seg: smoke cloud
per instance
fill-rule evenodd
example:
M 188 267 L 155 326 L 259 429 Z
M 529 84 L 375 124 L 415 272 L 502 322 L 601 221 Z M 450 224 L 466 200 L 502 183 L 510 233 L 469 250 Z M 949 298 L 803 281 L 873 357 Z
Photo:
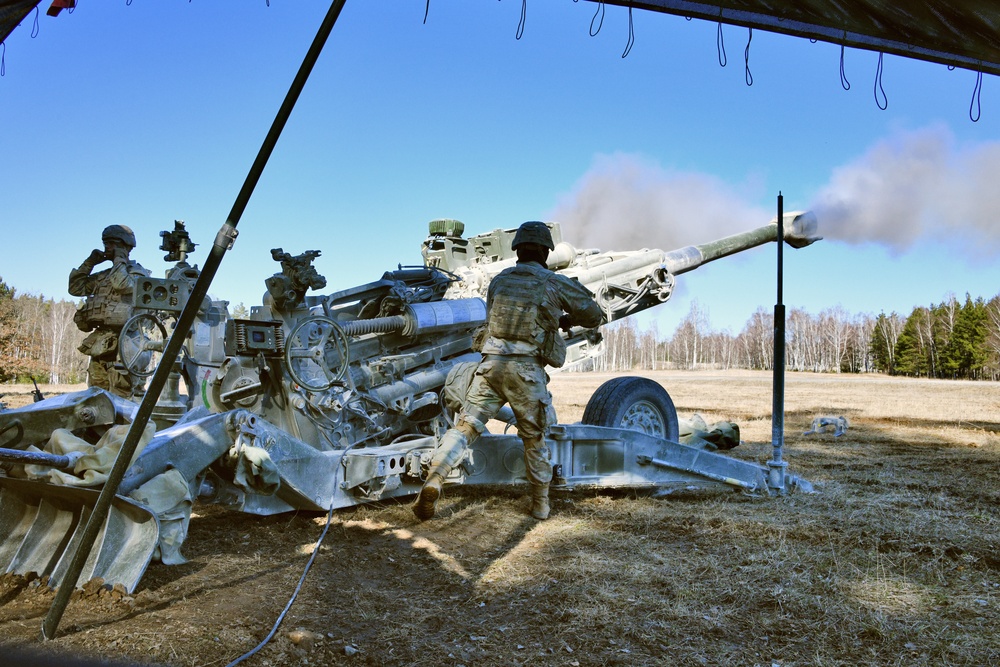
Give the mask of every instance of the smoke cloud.
M 963 249 L 983 253 L 995 251 L 1000 243 L 1000 143 L 986 143 L 964 150 L 957 148 L 950 132 L 941 126 L 913 132 L 899 133 L 876 144 L 858 159 L 833 171 L 829 183 L 821 189 L 811 207 L 817 215 L 821 233 L 828 238 L 854 243 L 877 242 L 901 253 L 920 240 L 944 241 Z
M 560 200 L 548 218 L 562 223 L 565 239 L 578 247 L 611 250 L 647 248 L 673 249 L 704 242 L 766 224 L 775 214 L 747 204 L 748 195 L 710 175 L 666 170 L 652 161 L 633 155 L 618 153 L 596 158 L 593 166 L 578 182 L 571 193 Z
M 960 149 L 946 127 L 933 127 L 911 132 L 901 132 L 879 142 L 855 160 L 833 170 L 827 184 L 818 191 L 809 207 L 817 215 L 820 236 L 853 244 L 878 243 L 899 254 L 918 241 L 942 242 L 980 257 L 1000 251 L 1000 142 L 981 143 Z M 669 170 L 646 158 L 620 153 L 600 156 L 569 193 L 560 200 L 548 218 L 563 223 L 565 239 L 580 247 L 615 249 L 655 247 L 667 250 L 700 243 L 765 224 L 775 212 L 749 203 L 761 200 L 763 188 L 751 183 L 735 187 L 707 174 Z

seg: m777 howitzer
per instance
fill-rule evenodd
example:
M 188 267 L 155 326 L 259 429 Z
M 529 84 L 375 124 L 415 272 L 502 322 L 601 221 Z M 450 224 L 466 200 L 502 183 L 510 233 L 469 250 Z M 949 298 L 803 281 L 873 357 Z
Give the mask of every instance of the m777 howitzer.
M 312 265 L 319 251 L 293 256 L 277 248 L 271 254 L 283 270 L 267 279 L 263 302 L 245 319 L 230 318 L 226 302 L 205 300 L 185 343 L 177 374 L 187 387 L 186 412 L 158 423 L 126 472 L 104 530 L 77 585 L 97 576 L 133 591 L 153 555 L 167 564 L 184 561 L 180 553 L 193 501 L 216 503 L 238 511 L 264 515 L 299 509 L 319 511 L 416 493 L 426 477 L 431 456 L 463 398 L 470 374 L 481 357 L 473 348 L 474 333 L 486 320 L 485 294 L 490 278 L 515 261 L 509 245 L 514 229 L 464 238 L 456 221 L 434 221 L 423 251 L 425 266 L 386 272 L 380 280 L 328 294 L 306 294 L 327 284 Z M 94 388 L 0 413 L 0 458 L 7 476 L 0 478 L 0 571 L 46 575 L 50 586 L 59 586 L 100 484 L 102 452 L 120 442 L 137 405 Z M 664 490 L 680 487 L 724 487 L 769 494 L 767 468 L 678 442 L 678 419 L 671 398 L 660 385 L 640 377 L 620 377 L 603 384 L 588 402 L 582 424 L 556 424 L 546 435 L 554 469 L 553 489 L 628 487 Z M 549 267 L 577 279 L 595 293 L 610 322 L 667 301 L 676 276 L 707 262 L 778 239 L 774 223 L 725 239 L 671 251 L 602 252 L 576 249 L 562 241 L 559 225 L 551 225 L 556 246 Z M 173 318 L 183 306 L 184 280 L 149 278 L 136 288 L 137 313 L 121 332 L 133 351 L 123 362 L 130 367 L 162 348 Z M 453 484 L 517 484 L 524 481 L 522 442 L 516 435 L 486 433 L 474 444 L 471 458 L 446 480 Z M 812 214 L 789 214 L 785 222 L 785 241 L 798 248 L 815 240 Z M 581 362 L 597 352 L 595 331 L 569 331 L 570 363 Z M 787 474 L 785 492 L 804 482 Z
M 676 276 L 693 270 L 705 264 L 776 240 L 776 220 L 768 225 L 710 242 L 669 251 L 654 249 L 614 252 L 578 249 L 563 241 L 560 226 L 550 225 L 556 249 L 548 257 L 548 268 L 578 280 L 594 294 L 604 310 L 608 323 L 666 302 L 672 294 Z M 452 219 L 431 222 L 431 236 L 423 245 L 425 264 L 447 270 L 458 278 L 447 290 L 444 298 L 485 297 L 488 285 L 493 277 L 516 262 L 516 255 L 509 247 L 516 230 L 500 230 L 462 239 L 463 224 Z M 816 236 L 817 220 L 811 212 L 795 212 L 784 215 L 783 228 L 785 242 L 795 248 L 802 248 L 820 239 Z M 569 334 L 566 367 L 573 366 L 600 354 L 600 349 L 593 346 L 594 336 L 579 330 Z

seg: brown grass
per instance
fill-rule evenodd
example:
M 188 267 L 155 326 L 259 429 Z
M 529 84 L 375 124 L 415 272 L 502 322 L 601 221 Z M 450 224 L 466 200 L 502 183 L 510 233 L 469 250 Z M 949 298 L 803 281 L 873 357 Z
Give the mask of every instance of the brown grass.
M 9 409 L 19 408 L 32 403 L 35 386 L 31 384 L 0 384 L 0 402 Z M 52 396 L 86 389 L 87 384 L 39 384 L 38 388 L 46 398 Z
M 448 493 L 438 518 L 418 525 L 405 504 L 392 502 L 339 512 L 302 591 L 275 640 L 246 664 L 532 665 L 985 665 L 1000 664 L 1000 519 L 997 512 L 1000 472 L 1000 384 L 789 374 L 786 390 L 786 457 L 791 471 L 812 481 L 819 493 L 767 499 L 732 493 L 694 493 L 660 499 L 627 493 L 567 495 L 555 499 L 552 519 L 539 524 L 525 516 L 526 501 L 514 490 L 466 489 Z M 184 551 L 192 562 L 171 568 L 152 565 L 133 601 L 81 598 L 71 604 L 52 648 L 184 665 L 226 664 L 265 636 L 294 587 L 325 517 L 310 513 L 262 518 L 200 508 Z M 762 462 L 771 457 L 770 375 L 762 373 L 650 373 L 668 389 L 681 414 L 738 421 L 746 442 L 733 455 Z M 9 578 L 0 587 L 0 637 L 20 645 L 33 643 L 51 595 Z M 566 374 L 554 376 L 552 387 L 562 422 L 578 420 L 592 391 L 610 375 Z M 852 425 L 845 436 L 800 435 L 819 414 L 845 415 Z M 293 644 L 287 633 L 298 627 L 320 634 L 311 646 Z

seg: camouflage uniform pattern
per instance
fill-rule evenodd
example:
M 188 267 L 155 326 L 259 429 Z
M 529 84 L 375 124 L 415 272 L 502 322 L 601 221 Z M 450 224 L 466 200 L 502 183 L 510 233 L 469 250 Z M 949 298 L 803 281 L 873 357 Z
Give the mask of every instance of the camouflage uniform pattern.
M 591 328 L 598 326 L 603 322 L 602 312 L 589 291 L 578 282 L 553 272 L 534 262 L 521 262 L 500 273 L 490 284 L 487 297 L 487 336 L 482 347 L 483 359 L 476 371 L 455 427 L 445 435 L 431 462 L 431 472 L 445 475 L 465 458 L 468 446 L 485 430 L 485 425 L 507 402 L 516 416 L 518 433 L 524 444 L 526 474 L 531 484 L 544 485 L 551 481 L 552 471 L 544 436 L 545 430 L 556 421 L 543 358 L 546 349 L 565 344 L 558 332 L 560 317 L 564 311 L 568 315 L 566 324 Z
M 116 261 L 112 267 L 93 274 L 94 258 L 90 258 L 69 273 L 68 290 L 71 295 L 87 298 L 74 316 L 74 320 L 80 330 L 91 332 L 84 340 L 78 350 L 92 358 L 88 367 L 88 385 L 101 388 L 123 397 L 130 398 L 141 392 L 143 381 L 116 367 L 118 352 L 118 334 L 131 315 L 134 286 L 137 279 L 150 276 L 150 272 L 132 260 Z

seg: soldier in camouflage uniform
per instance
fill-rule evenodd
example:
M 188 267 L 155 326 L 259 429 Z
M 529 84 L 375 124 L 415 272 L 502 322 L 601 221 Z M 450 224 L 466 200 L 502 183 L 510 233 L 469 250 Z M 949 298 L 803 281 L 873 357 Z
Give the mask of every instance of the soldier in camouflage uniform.
M 141 395 L 143 380 L 116 366 L 119 334 L 132 313 L 133 292 L 136 279 L 149 276 L 150 272 L 128 257 L 136 245 L 134 233 L 127 226 L 111 225 L 104 229 L 102 235 L 104 250 L 93 250 L 87 259 L 69 274 L 68 290 L 71 295 L 86 298 L 85 303 L 77 310 L 74 320 L 80 330 L 90 333 L 78 349 L 92 358 L 88 369 L 88 385 L 105 389 L 119 396 L 130 398 Z M 106 261 L 112 261 L 112 267 L 94 274 L 93 268 Z
M 555 419 L 545 366 L 561 367 L 565 360 L 565 343 L 558 330 L 578 326 L 593 328 L 603 323 L 603 313 L 590 292 L 578 282 L 546 269 L 547 255 L 554 247 L 550 231 L 544 223 L 534 221 L 522 224 L 514 236 L 512 247 L 518 255 L 517 264 L 497 275 L 488 287 L 486 336 L 482 348 L 483 357 L 476 371 L 454 428 L 448 430 L 433 455 L 428 477 L 412 510 L 419 520 L 432 518 L 445 479 L 452 469 L 464 460 L 471 445 L 505 403 L 509 403 L 516 417 L 518 434 L 524 444 L 526 473 L 531 486 L 531 515 L 541 521 L 549 516 L 548 489 L 553 472 L 543 434 Z

